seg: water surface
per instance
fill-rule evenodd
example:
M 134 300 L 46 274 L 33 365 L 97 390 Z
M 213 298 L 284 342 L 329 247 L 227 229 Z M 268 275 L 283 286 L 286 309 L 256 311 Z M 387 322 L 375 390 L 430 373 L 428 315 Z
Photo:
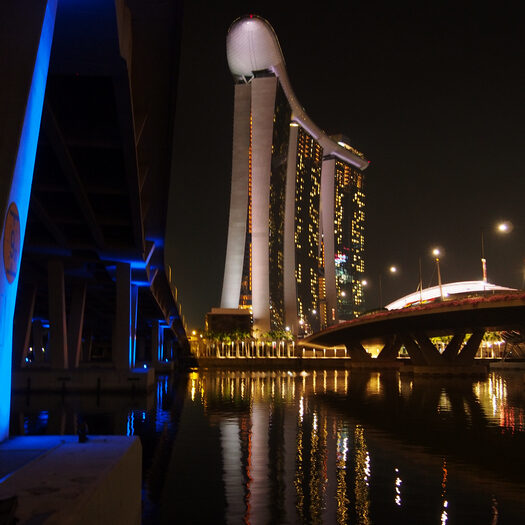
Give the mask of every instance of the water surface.
M 86 420 L 91 433 L 139 434 L 144 448 L 144 525 L 160 523 L 189 524 L 304 524 L 506 524 L 522 523 L 525 515 L 525 400 L 523 372 L 491 373 L 484 379 L 405 376 L 393 371 L 373 372 L 341 370 L 245 372 L 220 369 L 203 369 L 187 374 L 159 377 L 155 394 L 143 397 L 96 396 L 14 396 L 11 434 L 74 433 L 79 416 Z

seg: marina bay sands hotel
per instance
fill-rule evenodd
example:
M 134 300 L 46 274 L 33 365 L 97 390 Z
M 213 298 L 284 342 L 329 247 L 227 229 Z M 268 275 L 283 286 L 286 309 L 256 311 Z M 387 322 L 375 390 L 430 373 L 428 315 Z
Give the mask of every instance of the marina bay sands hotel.
M 329 136 L 315 125 L 299 103 L 292 89 L 278 40 L 271 25 L 262 18 L 251 15 L 237 19 L 231 26 L 227 36 L 227 60 L 235 82 L 231 194 L 228 237 L 221 307 L 251 309 L 254 327 L 262 331 L 289 329 L 296 335 L 304 335 L 360 314 L 363 304 L 364 240 L 364 186 L 363 173 L 369 162 L 341 136 Z

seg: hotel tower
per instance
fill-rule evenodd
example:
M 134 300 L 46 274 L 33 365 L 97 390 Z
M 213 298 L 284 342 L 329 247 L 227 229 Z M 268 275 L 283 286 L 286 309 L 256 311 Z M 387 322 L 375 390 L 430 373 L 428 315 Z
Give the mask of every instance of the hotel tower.
M 351 147 L 343 136 L 329 136 L 313 123 L 297 100 L 291 86 L 278 40 L 270 24 L 260 17 L 251 15 L 237 19 L 231 26 L 227 36 L 227 61 L 235 82 L 231 195 L 228 237 L 221 308 L 252 308 L 254 327 L 262 331 L 289 329 L 296 335 L 304 335 L 360 314 L 363 302 L 362 278 L 364 270 L 364 200 L 363 171 L 369 165 L 362 153 Z

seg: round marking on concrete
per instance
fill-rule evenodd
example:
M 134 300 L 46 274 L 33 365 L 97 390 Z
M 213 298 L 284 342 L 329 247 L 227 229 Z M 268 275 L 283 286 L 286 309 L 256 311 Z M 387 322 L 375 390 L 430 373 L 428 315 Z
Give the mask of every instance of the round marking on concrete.
M 6 277 L 9 283 L 13 282 L 17 274 L 18 264 L 20 253 L 20 223 L 18 210 L 15 202 L 11 202 L 8 209 L 7 215 L 5 220 L 3 240 L 3 258 Z

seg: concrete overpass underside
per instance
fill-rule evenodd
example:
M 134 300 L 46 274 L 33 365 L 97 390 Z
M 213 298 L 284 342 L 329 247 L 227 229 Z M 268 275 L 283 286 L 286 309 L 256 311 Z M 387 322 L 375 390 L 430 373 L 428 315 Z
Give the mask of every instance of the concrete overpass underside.
M 40 367 L 73 371 L 83 364 L 110 361 L 116 370 L 126 373 L 144 361 L 161 366 L 162 361 L 190 353 L 171 272 L 163 262 L 168 193 L 170 181 L 182 15 L 181 2 L 175 0 L 153 4 L 146 0 L 99 1 L 79 3 L 58 0 L 52 41 L 20 268 L 14 322 L 13 350 L 14 388 L 17 374 Z M 38 39 L 39 32 L 31 35 L 16 3 L 8 3 L 5 15 L 14 24 L 11 30 L 21 42 Z M 10 84 L 9 68 L 20 68 L 13 53 L 6 65 L 8 76 L 3 89 L 24 92 L 14 73 Z

